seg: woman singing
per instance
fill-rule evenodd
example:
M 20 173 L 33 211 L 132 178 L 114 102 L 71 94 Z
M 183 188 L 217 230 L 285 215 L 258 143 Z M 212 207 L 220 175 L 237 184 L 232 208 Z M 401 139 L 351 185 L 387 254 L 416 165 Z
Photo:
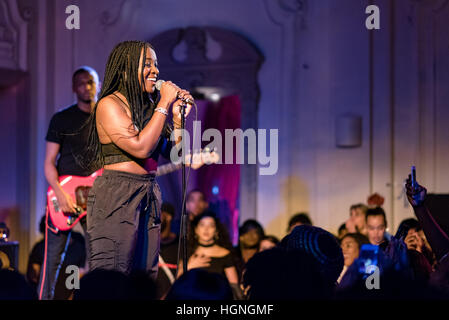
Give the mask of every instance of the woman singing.
M 146 270 L 151 277 L 157 276 L 160 229 L 160 212 L 161 196 L 159 187 L 155 179 L 158 155 L 162 154 L 167 157 L 170 153 L 171 145 L 170 139 L 171 127 L 166 124 L 168 109 L 172 106 L 174 128 L 179 129 L 181 121 L 180 106 L 185 98 L 193 99 L 188 91 L 182 90 L 174 84 L 168 81 L 163 83 L 159 96 L 154 86 L 159 73 L 156 54 L 152 46 L 148 43 L 137 41 L 127 41 L 119 44 L 112 51 L 107 62 L 102 90 L 88 123 L 90 131 L 86 156 L 95 168 L 104 167 L 103 175 L 96 179 L 89 195 L 87 209 L 87 229 L 90 245 L 89 263 L 90 270 L 101 269 L 114 269 L 128 274 L 135 270 Z M 191 104 L 186 109 L 186 116 L 190 112 Z M 180 143 L 180 133 L 178 136 L 176 143 Z

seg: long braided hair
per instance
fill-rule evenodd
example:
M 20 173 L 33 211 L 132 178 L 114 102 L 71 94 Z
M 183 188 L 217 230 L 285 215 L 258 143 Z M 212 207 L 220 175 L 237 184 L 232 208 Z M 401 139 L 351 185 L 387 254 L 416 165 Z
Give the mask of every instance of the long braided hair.
M 132 123 L 140 132 L 152 115 L 160 97 L 157 91 L 150 95 L 145 92 L 143 88 L 145 81 L 143 74 L 147 48 L 155 49 L 149 43 L 141 41 L 126 41 L 118 44 L 112 51 L 107 62 L 103 84 L 96 104 L 86 124 L 89 130 L 84 163 L 86 167 L 93 171 L 97 170 L 104 165 L 99 138 L 96 125 L 96 112 L 99 101 L 103 98 L 117 91 L 124 95 L 128 103 L 131 113 Z M 168 138 L 170 136 L 172 128 L 165 123 L 163 131 L 163 135 Z M 140 54 L 143 54 L 142 64 L 141 68 L 142 72 L 138 74 Z M 141 84 L 138 81 L 140 76 Z

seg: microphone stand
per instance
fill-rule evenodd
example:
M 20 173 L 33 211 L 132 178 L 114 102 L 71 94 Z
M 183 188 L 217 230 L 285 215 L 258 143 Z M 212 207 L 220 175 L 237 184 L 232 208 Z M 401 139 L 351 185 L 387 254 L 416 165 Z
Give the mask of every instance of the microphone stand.
M 183 197 L 182 206 L 181 227 L 182 249 L 183 273 L 187 273 L 187 227 L 188 217 L 186 209 L 186 201 L 185 197 L 186 191 L 186 178 L 185 155 L 185 150 L 184 146 L 185 142 L 185 103 L 181 107 L 181 122 L 182 136 L 181 134 L 182 140 L 182 154 L 183 158 L 182 163 L 182 199 Z

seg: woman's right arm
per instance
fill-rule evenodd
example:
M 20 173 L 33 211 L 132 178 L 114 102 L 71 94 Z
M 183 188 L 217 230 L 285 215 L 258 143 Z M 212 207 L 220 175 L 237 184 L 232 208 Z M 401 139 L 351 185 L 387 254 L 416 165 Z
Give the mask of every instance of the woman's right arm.
M 211 258 L 207 256 L 204 255 L 200 255 L 194 254 L 188 259 L 187 270 L 190 270 L 196 268 L 206 268 L 210 266 L 210 264 Z M 181 258 L 178 265 L 178 271 L 177 278 L 179 278 L 183 273 L 183 264 Z
M 167 116 L 159 112 L 154 112 L 153 116 L 146 126 L 139 132 L 134 126 L 131 118 L 123 107 L 116 100 L 111 97 L 104 97 L 98 104 L 96 112 L 97 120 L 97 130 L 100 125 L 103 132 L 107 135 L 109 139 L 121 149 L 138 158 L 146 159 L 156 145 L 165 123 Z M 167 110 L 176 99 L 177 93 L 180 89 L 175 85 L 169 82 L 165 82 L 161 89 L 161 99 L 156 107 Z
M 443 230 L 434 218 L 425 204 L 427 189 L 417 184 L 415 189 L 412 188 L 410 176 L 406 184 L 407 195 L 408 199 L 414 210 L 416 216 L 422 226 L 424 232 L 433 252 L 435 253 L 437 260 L 439 260 L 449 252 L 449 237 Z

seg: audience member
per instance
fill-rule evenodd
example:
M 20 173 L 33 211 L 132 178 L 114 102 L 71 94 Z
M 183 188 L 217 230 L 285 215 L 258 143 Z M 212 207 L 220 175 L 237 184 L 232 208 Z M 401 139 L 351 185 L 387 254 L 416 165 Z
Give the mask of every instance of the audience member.
M 183 274 L 180 278 L 176 280 L 166 297 L 165 300 L 233 300 L 233 293 L 228 280 L 223 276 L 216 273 L 211 273 L 201 269 L 192 269 Z
M 399 226 L 395 237 L 404 241 L 407 246 L 408 250 L 414 250 L 424 255 L 424 256 L 428 261 L 431 266 L 433 266 L 435 262 L 435 257 L 429 244 L 426 238 L 419 221 L 413 218 L 409 218 L 402 221 Z
M 32 286 L 29 285 L 26 280 L 25 277 L 16 271 L 4 269 L 0 269 L 0 300 L 37 300 L 37 293 Z
M 176 272 L 178 255 L 178 247 L 179 239 L 176 234 L 171 231 L 171 226 L 175 212 L 174 206 L 169 203 L 163 203 L 161 207 L 161 233 L 159 259 L 159 269 L 156 282 L 157 286 L 157 295 L 158 299 L 162 299 L 168 291 L 175 280 L 176 276 Z
M 334 283 L 321 272 L 321 267 L 320 263 L 312 254 L 302 250 L 289 250 L 280 246 L 258 253 L 248 261 L 246 270 L 243 277 L 243 281 L 246 293 L 249 300 L 301 300 L 324 299 L 331 299 L 334 287 Z
M 438 297 L 438 292 L 424 283 L 416 280 L 413 276 L 413 271 L 410 265 L 407 252 L 407 248 L 403 242 L 393 237 L 391 238 L 384 250 L 378 250 L 376 271 L 370 275 L 362 272 L 365 261 L 360 258 L 356 259 L 353 264 L 349 267 L 342 279 L 337 289 L 336 296 L 337 299 L 361 300 L 370 300 L 421 299 L 429 299 Z
M 207 202 L 205 194 L 200 190 L 198 189 L 193 189 L 187 194 L 186 201 L 186 208 L 189 219 L 191 221 L 197 216 L 205 211 L 209 206 L 208 202 Z
M 342 223 L 344 224 L 341 224 L 338 230 L 338 238 L 340 239 L 344 238 L 342 237 L 348 233 L 348 231 L 346 227 L 346 223 Z
M 188 259 L 187 270 L 201 268 L 209 272 L 220 274 L 226 278 L 233 289 L 236 295 L 240 295 L 239 288 L 239 280 L 233 257 L 230 250 L 232 246 L 230 242 L 228 234 L 213 212 L 205 211 L 194 218 L 188 239 Z M 183 274 L 182 261 L 180 261 L 178 269 L 178 278 Z
M 7 242 L 9 237 L 10 231 L 5 222 L 0 222 L 0 242 Z
M 346 221 L 345 225 L 348 233 L 360 233 L 366 235 L 367 235 L 366 224 L 366 214 L 368 207 L 365 205 L 361 203 L 353 205 L 350 208 L 350 218 Z
M 361 246 L 364 244 L 369 244 L 369 241 L 367 237 L 359 233 L 346 233 L 341 239 L 341 246 L 344 258 L 344 264 L 343 269 L 337 281 L 339 283 L 343 277 L 348 268 L 358 257 L 360 253 Z
M 148 301 L 157 299 L 157 285 L 153 279 L 146 272 L 141 270 L 134 271 L 128 276 L 130 280 L 133 292 L 134 300 L 144 300 Z
M 342 250 L 335 236 L 323 229 L 308 225 L 301 225 L 294 228 L 291 233 L 282 239 L 279 245 L 280 246 L 290 251 L 302 251 L 311 255 L 319 264 L 319 270 L 327 280 L 335 284 L 343 268 L 344 260 Z
M 80 281 L 80 288 L 74 292 L 74 300 L 153 300 L 155 297 L 155 285 L 149 276 L 144 273 L 132 273 L 128 276 L 118 271 L 112 270 L 108 270 L 96 269 L 83 276 Z
M 245 221 L 239 229 L 239 241 L 235 251 L 236 265 L 239 277 L 241 279 L 245 266 L 249 259 L 253 257 L 259 250 L 260 243 L 263 238 L 265 234 L 264 230 L 260 223 L 252 219 L 250 219 Z
M 264 236 L 260 243 L 259 250 L 259 252 L 270 249 L 274 247 L 279 243 L 279 239 L 277 237 L 270 235 Z
M 388 233 L 386 232 L 387 224 L 386 216 L 384 211 L 380 206 L 375 208 L 371 208 L 366 211 L 366 224 L 367 236 L 371 244 L 376 245 L 382 245 L 383 249 L 387 245 L 390 237 Z
M 449 297 L 449 237 L 437 222 L 428 208 L 426 201 L 427 189 L 418 184 L 412 185 L 410 174 L 406 182 L 406 190 L 408 201 L 412 206 L 415 214 L 418 219 L 437 261 L 435 265 L 434 270 L 430 275 L 429 284 L 441 291 L 447 297 Z
M 215 214 L 209 210 L 203 194 L 198 190 L 191 191 L 188 198 L 189 208 L 188 253 L 187 272 L 183 272 L 181 259 L 178 263 L 178 236 L 170 230 L 175 212 L 173 205 L 164 202 L 161 209 L 161 244 L 158 279 L 155 283 L 144 271 L 127 275 L 111 270 L 95 270 L 81 277 L 79 290 L 70 291 L 65 286 L 66 275 L 64 271 L 67 265 L 85 266 L 85 249 L 83 236 L 73 231 L 68 250 L 73 252 L 66 257 L 56 288 L 55 298 L 82 300 L 146 300 L 162 299 L 171 300 L 220 300 L 243 299 L 242 289 L 249 300 L 306 300 L 327 299 L 348 300 L 444 299 L 449 299 L 449 238 L 428 209 L 426 198 L 426 189 L 418 184 L 411 186 L 410 176 L 406 183 L 407 196 L 418 220 L 412 218 L 403 220 L 394 236 L 388 235 L 386 213 L 379 205 L 383 198 L 374 193 L 369 199 L 370 208 L 362 204 L 351 206 L 349 219 L 338 230 L 339 240 L 327 231 L 313 225 L 306 213 L 295 214 L 289 221 L 288 228 L 289 233 L 280 241 L 274 236 L 266 236 L 262 226 L 255 220 L 246 220 L 239 229 L 239 245 L 235 248 L 237 257 L 233 257 L 229 234 Z M 45 249 L 45 239 L 35 244 L 29 257 L 27 273 L 28 283 L 23 276 L 14 271 L 0 269 L 0 300 L 37 300 L 36 288 Z M 360 255 L 362 244 L 378 246 L 381 250 L 372 252 L 378 256 L 373 259 Z M 44 231 L 45 221 L 41 219 L 40 232 Z M 376 266 L 371 271 L 367 265 Z
M 301 225 L 312 225 L 312 222 L 308 214 L 306 213 L 298 213 L 296 214 L 290 218 L 287 231 L 289 234 L 293 229 L 295 227 Z

